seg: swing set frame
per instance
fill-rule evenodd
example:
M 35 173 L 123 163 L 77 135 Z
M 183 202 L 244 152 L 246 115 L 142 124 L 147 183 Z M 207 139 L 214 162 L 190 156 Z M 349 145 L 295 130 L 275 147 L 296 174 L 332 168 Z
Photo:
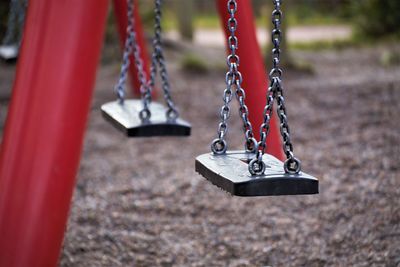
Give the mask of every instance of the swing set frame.
M 83 141 L 102 44 L 109 4 L 109 0 L 75 0 L 65 1 L 44 0 L 29 2 L 22 44 L 0 152 L 0 266 L 12 267 L 17 266 L 57 266 L 66 227 L 75 180 L 79 165 Z M 248 89 L 246 93 L 251 122 L 258 126 L 262 120 L 262 115 L 268 83 L 260 48 L 257 41 L 251 2 L 246 0 L 238 0 L 239 10 L 237 17 L 240 24 L 237 35 L 240 45 L 237 52 L 241 59 L 241 68 L 244 78 L 243 87 Z M 126 36 L 126 0 L 112 0 L 122 44 Z M 272 118 L 268 153 L 282 159 L 280 135 L 275 118 Z M 139 14 L 135 12 L 138 41 L 142 54 L 145 69 L 148 75 L 150 64 Z M 227 19 L 226 0 L 215 0 L 223 25 Z M 138 94 L 139 83 L 136 73 L 135 65 L 131 63 L 130 72 L 133 87 Z

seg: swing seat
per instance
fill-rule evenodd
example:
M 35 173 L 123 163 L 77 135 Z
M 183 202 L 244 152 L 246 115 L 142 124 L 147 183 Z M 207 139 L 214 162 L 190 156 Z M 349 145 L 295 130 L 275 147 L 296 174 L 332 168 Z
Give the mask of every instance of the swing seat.
M 264 154 L 263 160 L 266 165 L 266 169 L 264 175 L 260 176 L 252 176 L 248 170 L 248 163 L 255 155 L 241 151 L 229 151 L 222 155 L 215 155 L 212 153 L 202 154 L 196 158 L 195 167 L 196 171 L 212 183 L 217 186 L 233 195 L 246 197 L 257 196 L 297 195 L 310 194 L 318 194 L 319 190 L 319 186 L 318 179 L 303 172 L 296 174 L 288 174 L 284 172 L 283 163 L 272 155 Z
M 1 58 L 5 61 L 12 61 L 17 59 L 18 55 L 18 45 L 1 45 L 0 48 L 0 58 Z
M 153 101 L 148 105 L 151 113 L 151 117 L 149 121 L 143 123 L 139 117 L 139 113 L 142 109 L 142 104 L 141 100 L 125 100 L 123 104 L 120 104 L 119 101 L 115 101 L 107 103 L 101 106 L 102 116 L 109 121 L 117 128 L 125 133 L 129 137 L 142 137 L 165 136 L 189 136 L 191 131 L 191 125 L 187 122 L 179 118 L 173 121 L 166 120 L 166 113 L 167 109 L 162 105 Z

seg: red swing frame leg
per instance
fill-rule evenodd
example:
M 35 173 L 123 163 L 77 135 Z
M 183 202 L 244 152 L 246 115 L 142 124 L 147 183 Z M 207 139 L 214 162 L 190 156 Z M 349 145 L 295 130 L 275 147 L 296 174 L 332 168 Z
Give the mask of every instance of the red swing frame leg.
M 141 57 L 143 64 L 143 68 L 149 78 L 150 74 L 150 60 L 148 51 L 146 43 L 146 40 L 141 19 L 138 8 L 134 8 L 134 15 L 135 23 L 134 28 L 136 35 L 137 41 L 141 51 Z M 127 31 L 126 33 L 127 25 L 127 0 L 113 0 L 114 8 L 114 12 L 116 19 L 122 49 L 124 48 Z M 137 69 L 135 64 L 130 64 L 129 71 L 132 83 L 132 91 L 134 95 L 140 95 L 140 82 L 138 78 Z M 156 92 L 153 90 L 152 94 L 153 98 L 156 98 Z M 134 0 L 135 7 L 138 7 L 138 0 Z M 130 57 L 130 62 L 133 63 L 134 59 L 132 55 Z
M 255 136 L 259 140 L 259 126 L 263 120 L 263 112 L 266 100 L 266 91 L 268 88 L 268 82 L 266 72 L 266 68 L 264 64 L 260 48 L 257 41 L 256 30 L 252 8 L 251 1 L 245 0 L 237 0 L 238 8 L 236 15 L 238 22 L 237 36 L 239 45 L 237 52 L 240 58 L 240 70 L 243 76 L 243 86 L 246 92 L 246 102 L 249 109 L 249 117 L 252 124 Z M 271 154 L 283 161 L 284 157 L 282 150 L 282 143 L 280 137 L 280 132 L 275 113 L 271 120 L 270 131 L 267 140 L 267 153 Z M 227 29 L 227 21 L 229 17 L 227 10 L 227 4 L 226 0 L 217 0 L 218 11 L 221 19 L 221 23 L 226 37 L 230 34 Z
M 108 0 L 74 0 L 64 1 L 42 0 L 30 2 L 21 53 L 18 63 L 16 77 L 4 133 L 0 154 L 0 266 L 15 267 L 27 266 L 36 267 L 57 265 L 64 234 L 82 146 L 98 62 L 100 55 L 108 7 Z

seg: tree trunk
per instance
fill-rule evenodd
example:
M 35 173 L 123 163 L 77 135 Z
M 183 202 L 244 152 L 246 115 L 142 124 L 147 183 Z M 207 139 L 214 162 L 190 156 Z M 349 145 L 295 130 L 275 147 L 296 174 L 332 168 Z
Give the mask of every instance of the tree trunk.
M 194 1 L 192 0 L 183 0 L 185 1 L 180 1 L 176 2 L 176 7 L 178 24 L 178 28 L 180 35 L 183 40 L 192 41 L 193 39 L 194 26 L 193 25 L 194 5 Z

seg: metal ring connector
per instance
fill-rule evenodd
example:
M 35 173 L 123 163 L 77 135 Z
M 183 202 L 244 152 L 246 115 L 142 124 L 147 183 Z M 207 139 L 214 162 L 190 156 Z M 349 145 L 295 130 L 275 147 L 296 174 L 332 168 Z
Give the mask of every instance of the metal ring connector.
M 227 150 L 227 144 L 225 140 L 223 139 L 214 139 L 211 144 L 211 149 L 214 154 L 218 154 L 219 155 L 224 154 Z
M 293 174 L 298 174 L 301 170 L 301 161 L 294 157 L 291 158 L 288 158 L 284 163 L 284 170 L 286 173 Z
M 176 120 L 179 116 L 179 112 L 175 109 L 168 109 L 166 113 L 167 120 L 172 120 L 172 121 Z
M 248 153 L 255 153 L 257 151 L 258 147 L 258 143 L 256 139 L 254 138 L 250 138 L 246 140 L 245 145 L 245 151 Z
M 140 118 L 142 122 L 148 121 L 150 118 L 151 117 L 151 113 L 149 109 L 144 109 L 140 111 L 139 114 L 139 118 Z
M 261 160 L 260 162 L 256 156 L 255 158 L 251 160 L 248 166 L 248 169 L 251 175 L 256 176 L 263 175 L 265 171 L 266 167 L 265 163 Z

